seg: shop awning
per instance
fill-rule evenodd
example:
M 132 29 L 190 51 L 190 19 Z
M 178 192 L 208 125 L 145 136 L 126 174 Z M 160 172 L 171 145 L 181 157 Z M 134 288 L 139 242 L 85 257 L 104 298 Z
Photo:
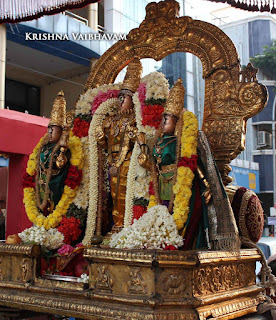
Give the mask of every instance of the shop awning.
M 276 6 L 275 8 L 276 1 L 274 0 L 206 0 L 204 1 L 208 1 L 220 3 L 226 3 L 233 7 L 244 10 L 254 12 L 269 12 L 275 15 L 276 11 Z
M 36 19 L 42 16 L 47 15 L 51 15 L 59 13 L 67 10 L 80 8 L 86 6 L 90 4 L 99 2 L 101 0 L 7 0 L 0 0 L 0 23 L 11 23 L 31 20 Z

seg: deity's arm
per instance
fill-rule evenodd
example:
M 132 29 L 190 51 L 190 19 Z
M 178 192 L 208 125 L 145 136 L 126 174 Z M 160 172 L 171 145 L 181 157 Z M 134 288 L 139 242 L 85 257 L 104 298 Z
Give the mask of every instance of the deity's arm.
M 204 186 L 205 188 L 205 192 L 204 190 L 203 195 L 205 199 L 206 204 L 207 204 L 211 201 L 212 195 L 209 183 L 208 182 L 204 173 L 203 172 L 202 168 L 198 165 L 196 170 L 196 174 Z
M 151 162 L 149 158 L 149 148 L 147 144 L 146 143 L 146 137 L 145 133 L 142 132 L 137 134 L 137 141 L 140 147 L 141 153 L 138 157 L 138 164 L 149 171 L 151 171 Z
M 66 164 L 68 161 L 68 153 L 65 152 L 68 150 L 68 142 L 69 138 L 70 130 L 69 128 L 65 128 L 63 131 L 62 135 L 59 142 L 60 146 L 60 152 L 56 160 L 56 165 L 58 169 L 62 169 Z

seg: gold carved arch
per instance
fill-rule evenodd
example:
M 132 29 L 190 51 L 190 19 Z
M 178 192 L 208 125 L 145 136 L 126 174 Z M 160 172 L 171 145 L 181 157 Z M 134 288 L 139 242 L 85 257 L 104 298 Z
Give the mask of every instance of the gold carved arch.
M 225 184 L 232 180 L 227 176 L 230 170 L 229 164 L 244 148 L 244 143 L 247 119 L 261 111 L 265 106 L 267 95 L 265 87 L 257 83 L 256 76 L 256 69 L 249 65 L 242 74 L 236 48 L 228 36 L 219 28 L 206 22 L 194 20 L 190 17 L 179 17 L 179 3 L 174 0 L 159 1 L 150 3 L 146 6 L 146 17 L 139 27 L 130 31 L 126 40 L 120 40 L 104 53 L 94 66 L 86 82 L 85 90 L 114 82 L 120 71 L 136 56 L 140 59 L 151 58 L 158 61 L 170 54 L 176 52 L 188 52 L 193 54 L 201 60 L 205 82 L 205 93 L 203 130 L 206 134 Z

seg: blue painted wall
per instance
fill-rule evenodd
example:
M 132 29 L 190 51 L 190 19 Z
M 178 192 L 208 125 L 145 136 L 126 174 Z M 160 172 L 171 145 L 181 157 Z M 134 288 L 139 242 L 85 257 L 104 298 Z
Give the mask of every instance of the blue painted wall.
M 269 99 L 267 104 L 265 108 L 258 114 L 253 117 L 252 120 L 253 124 L 254 122 L 271 121 L 272 119 L 272 114 L 273 104 L 275 96 L 275 87 L 273 86 L 265 86 L 267 87 Z M 276 117 L 275 118 L 276 120 Z
M 254 162 L 258 162 L 259 163 L 260 177 L 260 192 L 267 191 L 272 191 L 273 189 L 273 176 L 272 172 L 273 164 L 273 159 L 272 155 L 254 155 Z
M 259 171 L 250 169 L 233 166 L 231 166 L 232 170 L 229 174 L 229 176 L 230 176 L 234 179 L 231 185 L 237 186 L 241 186 L 252 190 L 256 193 L 259 193 L 260 191 Z M 252 177 L 254 177 L 254 182 L 252 181 Z M 255 185 L 255 187 L 252 186 Z

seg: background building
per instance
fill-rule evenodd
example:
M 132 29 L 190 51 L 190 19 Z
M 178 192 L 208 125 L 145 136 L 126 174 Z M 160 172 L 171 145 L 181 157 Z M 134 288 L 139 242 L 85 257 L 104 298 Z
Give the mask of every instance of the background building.
M 276 79 L 269 76 L 259 69 L 258 75 L 258 81 L 267 87 L 269 97 L 267 105 L 263 111 L 255 116 L 247 122 L 247 126 L 246 149 L 238 158 L 243 161 L 243 168 L 252 170 L 252 168 L 248 168 L 248 161 L 258 163 L 259 167 L 259 196 L 262 202 L 266 215 L 270 214 L 270 207 L 273 207 L 273 193 L 275 186 L 273 186 L 273 175 L 275 175 L 275 169 L 273 169 L 273 143 L 272 136 L 273 110 L 275 113 L 275 95 Z M 250 58 L 263 53 L 265 46 L 272 46 L 272 41 L 276 39 L 276 19 L 269 15 L 267 16 L 257 16 L 230 23 L 220 26 L 223 31 L 228 35 L 237 47 L 240 57 L 241 65 L 245 66 L 250 62 Z

